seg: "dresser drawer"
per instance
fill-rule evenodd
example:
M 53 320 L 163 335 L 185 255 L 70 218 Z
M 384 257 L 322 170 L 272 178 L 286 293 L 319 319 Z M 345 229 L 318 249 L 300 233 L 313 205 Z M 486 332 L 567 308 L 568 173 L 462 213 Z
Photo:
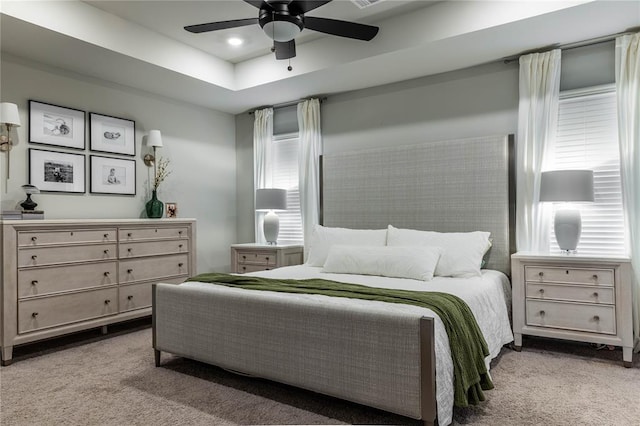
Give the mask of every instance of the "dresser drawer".
M 146 308 L 152 306 L 152 282 L 147 282 L 143 283 L 120 286 L 119 293 L 119 306 L 120 312 L 128 311 Z M 182 277 L 167 279 L 162 279 L 163 283 L 179 284 L 185 281 L 189 276 L 184 276 Z
M 273 269 L 274 268 L 267 265 L 259 265 L 243 264 L 239 264 L 237 268 L 237 273 L 245 273 L 262 271 L 269 270 Z
M 123 228 L 119 229 L 119 239 L 120 243 L 133 241 L 154 239 L 189 238 L 188 226 L 176 226 L 174 227 L 153 227 L 131 228 Z
M 117 284 L 117 265 L 115 261 L 113 262 L 103 262 L 88 264 L 62 266 L 27 269 L 18 270 L 18 298 L 33 296 L 100 286 Z
M 255 252 L 243 251 L 237 253 L 238 265 L 251 265 L 276 266 L 276 254 L 268 252 Z M 265 270 L 263 269 L 257 269 L 260 270 Z
M 583 304 L 533 300 L 530 299 L 526 301 L 526 324 L 530 326 L 534 326 L 600 333 L 605 334 L 616 334 L 615 306 L 606 305 Z
M 18 302 L 18 332 L 23 333 L 56 326 L 77 322 L 116 314 L 118 310 L 117 302 L 118 294 L 117 288 L 111 288 L 54 296 L 23 300 Z
M 102 260 L 112 260 L 116 259 L 116 244 L 93 244 L 95 245 L 60 247 L 46 247 L 24 248 L 18 250 L 18 267 L 25 267 L 56 264 L 70 262 L 80 262 Z
M 614 285 L 614 269 L 577 268 L 567 267 L 569 268 L 553 267 L 527 266 L 525 269 L 525 277 L 526 281 L 539 282 L 554 282 L 610 286 Z
M 33 247 L 45 245 L 95 243 L 116 243 L 117 232 L 115 228 L 101 228 L 99 229 L 82 229 L 78 230 L 72 229 L 67 230 L 45 231 L 23 231 L 18 233 L 18 246 L 23 247 L 29 246 Z
M 124 259 L 145 256 L 168 254 L 185 253 L 189 251 L 188 241 L 182 240 L 170 240 L 168 241 L 133 242 L 129 243 L 121 243 L 119 247 L 119 258 Z
M 528 282 L 526 285 L 526 297 L 528 298 L 557 300 L 583 302 L 605 304 L 614 304 L 615 300 L 614 287 L 603 287 L 549 284 L 541 284 Z
M 120 261 L 119 272 L 119 280 L 120 284 L 131 283 L 141 281 L 156 280 L 168 277 L 184 276 L 190 274 L 189 265 L 189 255 L 183 253 L 182 255 L 160 256 L 156 258 L 149 258 L 130 260 L 124 260 Z

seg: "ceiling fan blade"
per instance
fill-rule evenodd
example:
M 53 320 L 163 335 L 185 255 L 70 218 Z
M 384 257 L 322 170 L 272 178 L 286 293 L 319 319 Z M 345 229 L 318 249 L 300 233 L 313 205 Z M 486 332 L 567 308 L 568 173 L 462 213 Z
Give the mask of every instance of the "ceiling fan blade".
M 305 28 L 333 35 L 350 38 L 368 41 L 374 38 L 378 32 L 379 28 L 374 26 L 326 18 L 309 17 L 305 15 L 304 20 Z
M 292 15 L 298 15 L 306 13 L 332 1 L 333 0 L 293 0 L 289 5 L 289 10 Z
M 251 18 L 247 19 L 243 19 L 224 21 L 201 24 L 186 26 L 183 28 L 186 30 L 193 33 L 200 33 L 219 30 L 244 26 L 253 25 L 258 23 L 258 18 Z
M 286 42 L 282 42 L 274 41 L 274 45 L 275 49 L 276 59 L 280 60 L 292 58 L 296 56 L 295 40 L 291 40 Z
M 265 2 L 262 0 L 243 0 L 247 3 L 250 4 L 259 9 L 260 9 L 262 5 Z

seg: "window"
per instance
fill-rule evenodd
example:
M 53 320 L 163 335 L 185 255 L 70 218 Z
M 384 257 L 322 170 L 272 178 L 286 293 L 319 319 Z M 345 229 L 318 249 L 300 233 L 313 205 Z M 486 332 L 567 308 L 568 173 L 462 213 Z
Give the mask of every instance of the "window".
M 287 189 L 287 211 L 277 212 L 280 219 L 280 229 L 278 240 L 284 243 L 303 243 L 303 234 L 300 203 L 299 181 L 298 170 L 298 156 L 299 146 L 297 133 L 281 135 L 274 136 L 273 141 L 273 156 L 272 179 L 273 187 Z
M 580 205 L 582 220 L 582 232 L 578 248 L 580 254 L 604 254 L 619 255 L 624 253 L 624 220 L 622 202 L 615 88 L 608 86 L 562 92 L 560 97 L 557 134 L 552 163 L 554 169 L 590 169 L 594 171 L 594 203 L 585 203 Z M 551 250 L 556 252 L 560 251 L 552 228 L 551 233 Z

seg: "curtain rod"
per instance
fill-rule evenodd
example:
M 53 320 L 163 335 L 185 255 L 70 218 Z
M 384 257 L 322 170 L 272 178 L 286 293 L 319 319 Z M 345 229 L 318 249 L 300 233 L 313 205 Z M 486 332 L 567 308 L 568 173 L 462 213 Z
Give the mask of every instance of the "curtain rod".
M 611 41 L 620 36 L 625 35 L 632 34 L 640 30 L 640 27 L 634 27 L 622 32 L 585 40 L 581 41 L 563 44 L 556 44 L 534 49 L 509 57 L 503 58 L 503 63 L 508 64 L 518 60 L 521 56 L 533 53 L 539 53 L 556 49 L 567 50 L 594 45 L 605 43 Z
M 295 105 L 303 101 L 308 100 L 315 98 L 316 97 L 307 97 L 309 98 L 304 98 L 294 101 L 290 101 L 282 103 L 271 105 L 267 105 L 255 108 L 248 111 L 248 114 L 252 115 L 255 111 L 266 108 L 271 108 L 276 109 L 283 108 Z M 320 103 L 324 102 L 327 98 L 327 96 L 320 96 L 316 98 L 318 98 Z

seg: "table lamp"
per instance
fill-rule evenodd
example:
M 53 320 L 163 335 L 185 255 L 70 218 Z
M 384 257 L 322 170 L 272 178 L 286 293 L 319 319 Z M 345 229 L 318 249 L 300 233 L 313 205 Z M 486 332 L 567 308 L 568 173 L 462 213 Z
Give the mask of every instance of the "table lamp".
M 263 227 L 264 236 L 268 244 L 274 245 L 277 244 L 277 239 L 279 232 L 279 218 L 274 210 L 287 210 L 287 202 L 286 198 L 287 194 L 286 190 L 273 188 L 265 188 L 256 190 L 256 211 L 268 211 L 264 218 Z
M 594 201 L 594 181 L 593 170 L 556 170 L 541 173 L 540 202 L 558 202 L 569 203 Z M 554 231 L 557 242 L 561 250 L 567 253 L 575 251 L 580 238 L 582 227 L 580 210 L 576 207 L 568 204 L 556 210 L 554 222 Z

